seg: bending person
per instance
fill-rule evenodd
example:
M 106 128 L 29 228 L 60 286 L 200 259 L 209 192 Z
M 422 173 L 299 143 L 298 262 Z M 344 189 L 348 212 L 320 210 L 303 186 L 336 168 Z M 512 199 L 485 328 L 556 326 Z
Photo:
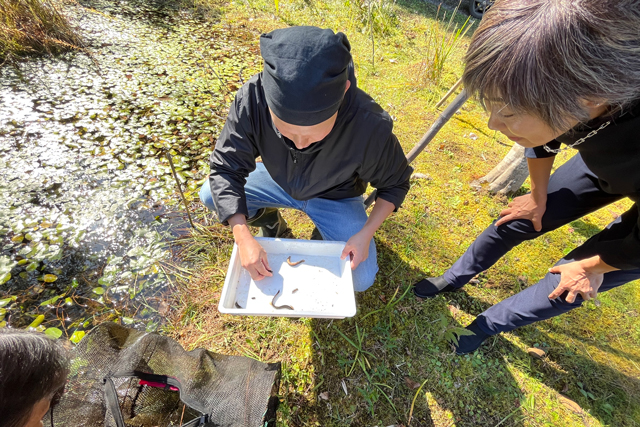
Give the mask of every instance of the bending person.
M 467 53 L 463 82 L 468 91 L 477 96 L 490 113 L 489 128 L 499 131 L 513 141 L 525 147 L 531 180 L 531 193 L 514 199 L 495 222 L 486 229 L 443 276 L 425 279 L 415 284 L 414 294 L 426 298 L 461 288 L 474 276 L 490 267 L 521 242 L 535 238 L 623 198 L 630 198 L 635 204 L 603 230 L 564 257 L 536 284 L 486 310 L 467 327 L 474 335 L 462 336 L 456 349 L 458 354 L 474 351 L 487 337 L 562 314 L 603 292 L 640 278 L 640 234 L 639 221 L 640 179 L 640 3 L 629 0 L 611 0 L 603 2 L 547 0 L 501 0 L 489 10 L 474 35 Z M 579 151 L 550 177 L 555 154 L 570 148 Z
M 219 220 L 232 228 L 242 265 L 256 281 L 272 275 L 265 251 L 249 232 L 247 225 L 261 226 L 260 236 L 280 237 L 288 227 L 277 208 L 291 208 L 305 212 L 316 225 L 315 238 L 347 242 L 342 254 L 343 259 L 350 255 L 355 291 L 363 291 L 372 285 L 378 269 L 373 235 L 385 219 L 401 205 L 408 191 L 411 171 L 399 142 L 392 131 L 393 123 L 390 116 L 356 85 L 349 42 L 344 34 L 313 27 L 290 27 L 262 35 L 260 39 L 261 54 L 264 60 L 264 71 L 253 77 L 239 90 L 212 155 L 210 179 L 202 186 L 200 197 L 205 206 L 216 212 Z M 377 200 L 370 216 L 366 213 L 362 197 L 368 183 L 377 188 Z M 255 163 L 259 155 L 263 162 Z

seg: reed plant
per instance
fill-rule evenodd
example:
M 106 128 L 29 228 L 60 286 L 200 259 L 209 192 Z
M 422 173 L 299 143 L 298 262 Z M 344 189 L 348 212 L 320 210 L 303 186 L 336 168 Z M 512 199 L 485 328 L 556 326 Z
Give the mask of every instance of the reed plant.
M 60 9 L 59 5 L 50 0 L 0 0 L 0 63 L 4 63 L 9 59 L 30 54 L 56 53 L 71 49 L 81 49 L 82 41 Z
M 419 80 L 424 84 L 439 84 L 443 74 L 444 67 L 451 54 L 462 40 L 471 27 L 471 19 L 469 16 L 462 25 L 454 21 L 458 7 L 450 15 L 447 21 L 447 11 L 440 19 L 440 6 L 438 6 L 437 13 L 428 30 L 425 34 L 426 40 L 426 50 L 424 58 L 421 64 L 418 76 Z

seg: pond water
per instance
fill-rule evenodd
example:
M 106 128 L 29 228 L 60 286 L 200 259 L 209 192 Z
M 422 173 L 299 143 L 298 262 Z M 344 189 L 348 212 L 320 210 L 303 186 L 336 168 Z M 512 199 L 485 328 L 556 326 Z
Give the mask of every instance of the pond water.
M 17 65 L 0 67 L 0 326 L 31 327 L 78 340 L 84 332 L 100 321 L 114 320 L 154 330 L 167 310 L 166 296 L 172 285 L 162 266 L 171 261 L 171 240 L 187 230 L 165 152 L 170 152 L 189 200 L 197 201 L 197 190 L 208 172 L 208 157 L 236 89 L 260 67 L 256 35 L 202 19 L 190 11 L 156 2 L 126 1 L 100 2 L 91 1 L 69 6 L 65 11 L 86 41 L 87 53 L 71 53 L 58 57 L 31 58 Z

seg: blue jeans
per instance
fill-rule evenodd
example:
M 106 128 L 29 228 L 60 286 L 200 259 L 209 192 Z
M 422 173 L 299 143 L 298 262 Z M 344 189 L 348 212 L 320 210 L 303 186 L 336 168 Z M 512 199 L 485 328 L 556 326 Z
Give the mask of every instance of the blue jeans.
M 249 217 L 253 217 L 259 209 L 267 207 L 296 209 L 306 213 L 318 229 L 325 241 L 346 241 L 361 230 L 368 218 L 365 209 L 362 196 L 336 200 L 317 198 L 305 201 L 301 201 L 294 199 L 283 190 L 271 177 L 262 163 L 257 163 L 256 170 L 249 175 L 245 187 L 246 199 Z M 373 285 L 378 269 L 375 243 L 372 238 L 370 245 L 368 258 L 359 265 L 353 272 L 354 289 L 359 292 L 364 291 Z M 215 212 L 209 181 L 205 181 L 200 191 L 200 199 L 207 208 Z

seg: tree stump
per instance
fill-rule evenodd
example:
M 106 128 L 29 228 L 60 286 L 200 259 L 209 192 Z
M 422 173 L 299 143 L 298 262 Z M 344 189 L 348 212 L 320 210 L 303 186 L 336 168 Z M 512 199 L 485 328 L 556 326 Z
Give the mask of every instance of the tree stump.
M 508 195 L 516 192 L 523 184 L 529 174 L 527 163 L 524 153 L 525 148 L 515 143 L 503 160 L 484 177 L 472 182 L 472 186 L 478 189 L 485 188 L 492 194 Z M 487 186 L 482 184 L 488 184 Z

